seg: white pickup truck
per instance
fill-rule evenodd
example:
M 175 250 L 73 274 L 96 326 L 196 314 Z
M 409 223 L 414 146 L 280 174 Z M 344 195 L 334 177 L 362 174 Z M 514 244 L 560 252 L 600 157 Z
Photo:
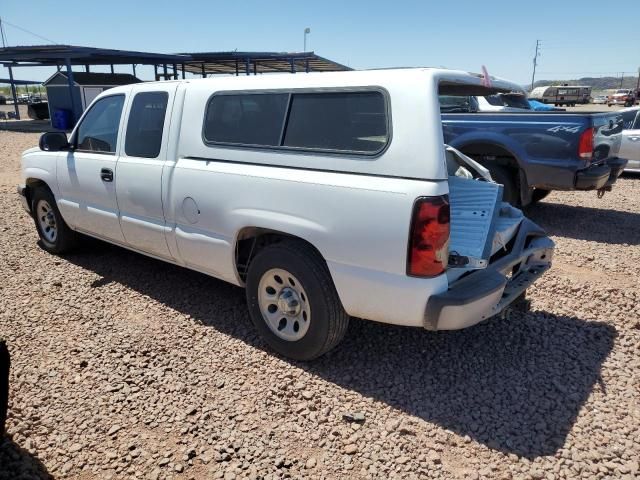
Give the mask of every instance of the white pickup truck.
M 33 216 L 43 249 L 56 254 L 68 252 L 83 233 L 245 287 L 250 317 L 271 347 L 286 356 L 307 361 L 323 354 L 339 343 L 346 332 L 349 316 L 434 330 L 466 328 L 499 313 L 550 267 L 554 243 L 518 210 L 501 201 L 502 189 L 482 166 L 443 143 L 438 95 L 483 95 L 511 91 L 518 86 L 496 79 L 488 88 L 480 75 L 439 69 L 402 69 L 394 70 L 252 76 L 144 83 L 110 89 L 95 99 L 68 139 L 63 133 L 44 133 L 39 147 L 25 151 L 22 160 L 23 183 L 18 188 L 25 208 Z

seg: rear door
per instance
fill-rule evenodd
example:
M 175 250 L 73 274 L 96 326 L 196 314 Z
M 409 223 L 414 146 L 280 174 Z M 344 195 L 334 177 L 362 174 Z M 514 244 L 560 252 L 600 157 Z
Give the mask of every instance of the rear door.
M 116 173 L 118 179 L 116 192 L 120 213 L 120 224 L 127 244 L 144 252 L 166 258 L 172 258 L 168 248 L 165 236 L 166 227 L 162 201 L 162 176 L 167 150 L 170 114 L 178 83 L 161 83 L 157 84 L 141 84 L 134 87 L 131 94 L 130 107 L 125 119 L 125 135 Z

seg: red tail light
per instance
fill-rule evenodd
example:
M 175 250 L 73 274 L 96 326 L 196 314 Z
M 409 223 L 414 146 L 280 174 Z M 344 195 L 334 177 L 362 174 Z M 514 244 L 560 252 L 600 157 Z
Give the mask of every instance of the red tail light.
M 586 160 L 591 160 L 593 155 L 593 151 L 594 129 L 591 127 L 589 127 L 581 134 L 579 142 L 578 153 L 579 157 Z
M 437 197 L 421 197 L 417 199 L 414 205 L 411 223 L 408 252 L 407 267 L 407 274 L 413 276 L 420 276 L 427 277 L 436 276 L 444 272 L 448 263 L 448 246 L 450 234 L 450 210 L 448 194 Z

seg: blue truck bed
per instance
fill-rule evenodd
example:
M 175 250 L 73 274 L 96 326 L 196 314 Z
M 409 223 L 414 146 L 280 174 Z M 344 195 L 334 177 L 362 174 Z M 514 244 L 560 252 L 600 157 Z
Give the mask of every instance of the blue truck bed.
M 505 182 L 511 181 L 512 185 L 505 185 L 507 198 L 511 189 L 510 203 L 525 205 L 543 197 L 539 193 L 553 190 L 609 190 L 626 165 L 626 160 L 618 158 L 623 126 L 622 116 L 616 112 L 608 113 L 541 112 L 529 113 L 515 113 L 507 112 L 489 113 L 475 112 L 471 113 L 442 113 L 444 141 L 483 164 L 500 179 L 508 178 Z M 588 152 L 590 146 L 592 153 Z

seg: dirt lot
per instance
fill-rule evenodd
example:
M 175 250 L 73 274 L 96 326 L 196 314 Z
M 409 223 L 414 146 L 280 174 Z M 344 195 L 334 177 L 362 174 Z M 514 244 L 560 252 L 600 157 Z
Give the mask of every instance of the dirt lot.
M 97 242 L 88 242 L 81 252 L 59 259 L 39 249 L 35 229 L 15 196 L 20 150 L 37 143 L 37 135 L 0 132 L 0 249 L 0 336 L 7 338 L 13 357 L 9 436 L 0 447 L 0 479 L 54 477 L 87 479 L 120 478 L 461 478 L 478 479 L 639 478 L 640 447 L 640 177 L 622 178 L 615 190 L 599 201 L 594 193 L 555 193 L 530 211 L 530 216 L 548 230 L 558 244 L 554 268 L 529 291 L 532 311 L 495 319 L 464 331 L 435 333 L 353 320 L 344 343 L 334 352 L 311 364 L 289 362 L 270 353 L 249 322 L 242 290 L 201 275 Z M 364 423 L 349 422 L 343 415 L 364 413 Z

